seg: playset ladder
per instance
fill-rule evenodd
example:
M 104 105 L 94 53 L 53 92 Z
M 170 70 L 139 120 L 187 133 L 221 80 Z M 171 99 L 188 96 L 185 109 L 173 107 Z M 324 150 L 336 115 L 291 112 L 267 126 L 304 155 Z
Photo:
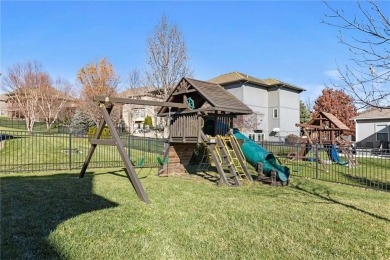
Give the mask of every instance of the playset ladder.
M 203 153 L 201 161 L 198 166 L 197 169 L 197 171 L 208 171 L 208 170 L 211 165 L 211 155 L 209 149 L 208 150 L 206 146 L 203 150 Z
M 240 182 L 237 175 L 237 171 L 233 163 L 232 163 L 229 155 L 220 136 L 214 137 L 216 138 L 211 138 L 208 147 L 210 151 L 213 160 L 220 176 L 220 181 L 219 179 L 218 185 L 222 185 L 223 182 L 228 186 L 239 186 Z
M 341 150 L 343 154 L 348 161 L 348 166 L 351 167 L 356 167 L 358 164 L 355 157 L 352 153 L 351 149 L 347 147 L 343 146 L 345 147 L 341 147 Z
M 252 182 L 252 178 L 246 166 L 244 156 L 241 149 L 235 136 L 230 134 L 229 136 L 225 136 L 221 138 L 228 153 L 230 157 L 232 163 L 235 167 L 237 171 L 240 180 L 247 179 L 251 180 Z

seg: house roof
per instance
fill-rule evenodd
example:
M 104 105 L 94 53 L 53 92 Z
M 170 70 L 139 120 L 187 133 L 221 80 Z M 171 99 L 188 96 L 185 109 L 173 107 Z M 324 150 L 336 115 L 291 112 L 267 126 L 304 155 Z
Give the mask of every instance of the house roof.
M 276 79 L 271 78 L 265 79 L 261 79 L 247 75 L 243 73 L 239 72 L 232 72 L 230 73 L 224 74 L 214 78 L 210 79 L 209 82 L 210 82 L 222 85 L 226 85 L 238 82 L 248 82 L 265 87 L 283 86 L 283 87 L 299 91 L 300 92 L 305 91 L 305 89 L 286 83 Z
M 373 119 L 386 118 L 390 118 L 390 108 L 388 109 L 383 109 L 373 108 L 363 112 L 357 116 L 352 119 L 358 120 L 361 119 Z
M 8 98 L 6 95 L 0 94 L 0 101 L 1 101 L 5 102 Z
M 192 111 L 217 111 L 230 112 L 238 114 L 252 114 L 253 112 L 249 107 L 244 104 L 234 96 L 218 84 L 213 83 L 189 78 L 183 78 L 175 88 L 171 91 L 170 95 L 167 100 L 167 102 L 183 102 L 181 95 L 187 95 L 195 99 L 196 105 L 196 109 Z M 158 114 L 166 112 L 167 107 L 162 107 Z M 209 105 L 204 106 L 205 102 Z

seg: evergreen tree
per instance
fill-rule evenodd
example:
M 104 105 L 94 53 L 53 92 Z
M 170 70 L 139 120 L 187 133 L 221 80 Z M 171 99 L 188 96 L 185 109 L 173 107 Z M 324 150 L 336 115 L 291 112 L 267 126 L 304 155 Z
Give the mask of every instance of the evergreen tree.
M 71 121 L 70 125 L 70 129 L 72 133 L 86 133 L 90 127 L 95 125 L 94 121 L 85 113 L 80 110 L 77 110 Z
M 152 117 L 148 115 L 148 117 L 147 115 L 144 121 L 144 125 L 146 129 L 146 126 L 148 126 L 150 130 L 153 126 L 152 119 Z
M 300 122 L 301 124 L 304 123 L 308 122 L 311 118 L 312 116 L 310 111 L 306 106 L 302 100 L 300 100 Z

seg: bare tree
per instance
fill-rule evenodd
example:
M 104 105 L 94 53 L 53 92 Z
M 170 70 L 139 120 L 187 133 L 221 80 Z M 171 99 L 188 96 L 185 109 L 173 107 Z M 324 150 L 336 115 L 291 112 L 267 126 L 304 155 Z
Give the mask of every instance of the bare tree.
M 141 87 L 143 80 L 140 71 L 137 69 L 132 69 L 129 73 L 126 81 L 129 89 L 133 89 Z
M 39 105 L 42 115 L 44 116 L 47 127 L 47 130 L 51 128 L 53 123 L 57 120 L 60 112 L 65 106 L 68 103 L 73 99 L 70 95 L 72 94 L 72 87 L 70 83 L 64 79 L 58 78 L 53 85 L 45 85 L 41 86 L 40 91 L 38 91 L 39 101 L 38 105 Z
M 351 17 L 343 11 L 332 7 L 329 3 L 324 1 L 331 14 L 326 14 L 323 23 L 338 28 L 340 33 L 338 37 L 340 43 L 346 46 L 352 55 L 352 65 L 347 65 L 343 68 L 338 68 L 340 78 L 343 82 L 342 89 L 352 96 L 356 104 L 360 107 L 366 107 L 387 108 L 390 104 L 390 86 L 389 82 L 390 74 L 390 51 L 389 47 L 390 41 L 390 22 L 386 12 L 386 6 L 382 7 L 374 1 L 357 2 L 358 13 Z M 388 3 L 383 2 L 385 6 Z
M 29 62 L 25 64 L 17 64 L 9 68 L 7 73 L 3 80 L 3 84 L 2 87 L 4 91 L 8 92 L 8 102 L 14 109 L 14 113 L 19 114 L 16 116 L 25 118 L 27 131 L 31 133 L 33 130 L 34 123 L 36 122 L 38 114 L 40 110 L 39 104 L 40 100 L 40 93 L 42 88 L 50 86 L 50 77 L 42 68 L 41 64 L 35 61 L 33 62 Z
M 239 115 L 234 121 L 234 127 L 238 128 L 245 132 L 253 132 L 254 130 L 259 128 L 258 125 L 257 114 L 255 113 L 248 115 Z
M 119 82 L 119 76 L 115 72 L 111 63 L 107 62 L 108 61 L 104 58 L 98 63 L 94 63 L 88 64 L 79 70 L 77 77 L 78 81 L 82 84 L 81 99 L 82 99 L 81 106 L 82 110 L 90 116 L 93 121 L 98 125 L 102 119 L 101 112 L 97 104 L 93 99 L 94 96 L 116 96 Z M 114 121 L 117 121 L 120 117 L 120 106 L 115 106 L 114 110 L 111 114 Z
M 164 98 L 167 98 L 170 89 L 172 89 L 179 81 L 183 76 L 191 76 L 192 72 L 187 65 L 189 58 L 187 54 L 187 49 L 181 32 L 176 25 L 169 25 L 166 15 L 163 15 L 159 24 L 155 28 L 151 35 L 147 39 L 147 63 L 146 78 L 148 85 L 149 85 L 162 90 Z

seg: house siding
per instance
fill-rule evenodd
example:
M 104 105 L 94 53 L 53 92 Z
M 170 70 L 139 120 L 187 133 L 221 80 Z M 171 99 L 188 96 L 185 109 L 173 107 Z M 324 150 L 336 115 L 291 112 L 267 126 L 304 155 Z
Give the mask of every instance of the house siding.
M 273 141 L 277 141 L 284 140 L 285 137 L 290 134 L 299 134 L 299 129 L 294 125 L 299 122 L 300 115 L 299 108 L 299 91 L 288 89 L 281 87 L 264 87 L 248 82 L 240 82 L 224 86 L 224 88 L 253 110 L 254 113 L 258 115 L 258 125 L 256 130 L 262 130 L 266 140 Z M 278 109 L 278 117 L 274 119 L 273 114 L 274 109 Z M 279 128 L 281 132 L 277 133 L 272 131 L 275 128 Z
M 389 134 L 389 139 L 390 137 L 390 118 L 386 119 L 357 119 L 356 122 L 356 140 L 358 144 L 358 146 L 362 147 L 366 147 L 373 148 L 379 147 L 381 141 L 377 141 L 376 132 L 377 134 L 376 125 L 379 124 L 383 124 L 387 125 L 387 131 Z
M 294 134 L 299 135 L 299 128 L 294 125 L 300 122 L 300 100 L 298 92 L 290 89 L 281 88 L 279 91 L 280 95 L 280 130 L 281 128 L 280 136 L 284 138 L 290 134 Z

